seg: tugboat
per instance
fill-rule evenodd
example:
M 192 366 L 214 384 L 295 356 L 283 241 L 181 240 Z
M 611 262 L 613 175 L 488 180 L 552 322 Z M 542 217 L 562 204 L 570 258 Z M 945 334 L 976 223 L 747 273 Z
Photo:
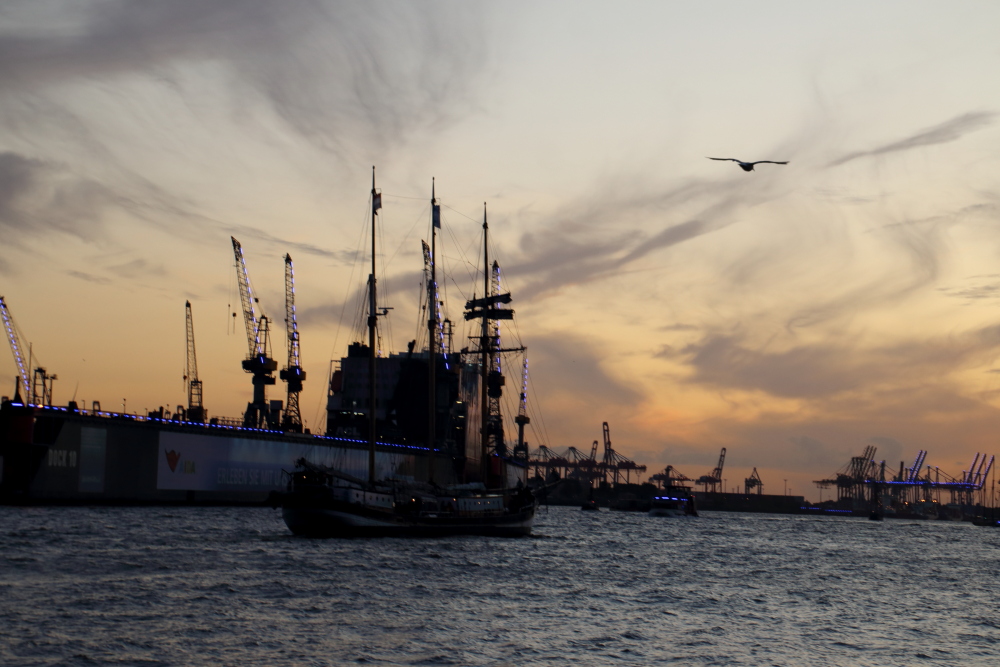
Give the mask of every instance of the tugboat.
M 482 320 L 478 350 L 463 350 L 463 355 L 479 356 L 480 422 L 479 470 L 467 475 L 464 468 L 453 483 L 437 483 L 435 471 L 440 475 L 442 450 L 434 420 L 440 409 L 435 373 L 438 362 L 438 342 L 443 333 L 438 318 L 439 297 L 436 289 L 434 230 L 440 226 L 440 207 L 432 190 L 432 245 L 425 248 L 425 260 L 430 257 L 427 298 L 429 343 L 428 366 L 428 410 L 426 479 L 376 478 L 376 442 L 385 448 L 385 441 L 378 440 L 376 414 L 376 320 L 382 314 L 376 299 L 375 263 L 376 215 L 381 206 L 381 193 L 376 190 L 373 170 L 372 191 L 372 265 L 368 283 L 369 387 L 367 480 L 301 458 L 290 475 L 286 491 L 272 495 L 272 506 L 281 507 L 284 521 L 293 534 L 312 537 L 422 536 L 472 535 L 503 536 L 530 536 L 538 501 L 533 490 L 524 484 L 526 467 L 512 466 L 504 440 L 499 405 L 504 381 L 499 362 L 501 352 L 524 351 L 524 348 L 502 349 L 496 320 L 513 319 L 513 310 L 503 306 L 511 301 L 510 293 L 499 294 L 499 266 L 494 262 L 491 273 L 488 254 L 488 226 L 484 207 L 484 263 L 483 298 L 467 301 L 465 320 Z M 528 450 L 523 443 L 523 424 L 529 421 L 522 413 L 517 420 L 522 430 L 513 461 Z
M 672 466 L 668 466 L 661 478 L 664 483 L 661 493 L 652 498 L 650 508 L 648 512 L 649 516 L 661 517 L 698 516 L 694 497 L 690 492 L 690 488 L 677 483 L 683 476 L 674 477 L 672 474 L 673 470 Z

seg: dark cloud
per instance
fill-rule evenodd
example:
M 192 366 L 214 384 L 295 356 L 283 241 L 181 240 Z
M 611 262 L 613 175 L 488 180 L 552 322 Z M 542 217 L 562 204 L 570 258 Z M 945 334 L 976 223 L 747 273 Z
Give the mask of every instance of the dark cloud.
M 657 358 L 664 358 L 668 359 L 678 356 L 678 352 L 673 346 L 667 345 L 662 345 L 658 351 L 654 352 L 653 356 Z
M 0 31 L 0 91 L 43 91 L 70 81 L 97 81 L 134 74 L 147 75 L 183 91 L 178 70 L 191 63 L 217 65 L 230 75 L 225 83 L 239 99 L 244 91 L 253 91 L 268 103 L 292 128 L 320 145 L 339 151 L 356 138 L 360 146 L 392 146 L 419 130 L 439 127 L 472 108 L 471 86 L 487 57 L 479 9 L 469 4 L 423 5 L 306 0 L 276 3 L 265 0 L 173 0 L 169 2 L 147 2 L 140 0 L 92 0 L 88 2 L 38 3 L 8 3 L 4 11 L 8 29 Z
M 334 259 L 341 263 L 346 263 L 353 261 L 354 253 L 350 251 L 343 251 L 335 252 L 310 243 L 291 241 L 273 235 L 268 232 L 251 227 L 243 226 L 228 226 L 223 223 L 217 223 L 221 229 L 239 238 L 251 238 L 262 242 L 265 247 L 278 250 L 282 256 L 293 251 Z
M 812 327 L 824 321 L 890 303 L 895 303 L 936 283 L 940 275 L 940 268 L 951 250 L 948 233 L 952 228 L 978 218 L 989 224 L 997 220 L 996 206 L 992 204 L 977 204 L 962 207 L 954 211 L 932 217 L 891 222 L 870 230 L 870 234 L 887 243 L 895 252 L 892 256 L 908 262 L 905 270 L 886 256 L 886 261 L 881 262 L 876 272 L 866 271 L 871 277 L 863 283 L 840 288 L 835 283 L 825 290 L 824 297 L 799 310 L 788 318 L 787 327 L 790 331 L 805 327 Z M 973 298 L 977 295 L 984 297 L 988 295 L 988 285 L 981 288 L 938 288 L 950 296 Z
M 356 285 L 349 286 L 349 292 L 342 301 L 326 300 L 306 306 L 297 304 L 297 315 L 299 323 L 303 325 L 317 326 L 334 324 L 358 328 L 367 316 L 367 285 L 365 280 Z M 392 307 L 391 322 L 385 325 L 408 331 L 411 324 L 416 321 L 415 313 L 409 306 L 409 286 L 420 285 L 423 278 L 422 271 L 411 271 L 394 274 L 381 280 L 377 283 L 380 305 Z
M 555 292 L 569 286 L 589 283 L 618 273 L 651 254 L 725 228 L 739 221 L 738 213 L 742 207 L 759 204 L 778 196 L 778 187 L 772 179 L 764 179 L 751 183 L 744 178 L 725 180 L 691 180 L 673 188 L 641 190 L 634 186 L 617 192 L 613 189 L 603 190 L 592 200 L 575 204 L 569 209 L 555 214 L 556 224 L 523 235 L 519 243 L 524 257 L 508 268 L 509 273 L 519 277 L 518 295 L 523 298 Z M 676 211 L 692 208 L 699 213 L 684 222 L 662 222 Z M 660 228 L 651 234 L 629 224 L 646 223 Z
M 603 355 L 584 339 L 565 334 L 552 335 L 535 335 L 528 343 L 528 353 L 535 382 L 542 396 L 550 397 L 553 403 L 559 402 L 561 396 L 581 403 L 572 403 L 576 410 L 580 404 L 595 406 L 635 406 L 643 397 L 636 388 L 617 381 L 604 371 L 600 363 Z M 549 407 L 542 406 L 547 412 Z
M 167 275 L 166 269 L 161 265 L 151 265 L 143 259 L 136 259 L 129 262 L 108 267 L 108 271 L 121 278 L 132 279 L 143 276 L 162 277 Z
M 310 243 L 291 241 L 251 227 L 230 225 L 198 215 L 189 203 L 170 195 L 154 185 L 138 180 L 130 185 L 139 195 L 127 197 L 91 180 L 78 177 L 63 165 L 6 151 L 0 153 L 0 228 L 7 246 L 19 247 L 22 238 L 40 236 L 50 233 L 67 234 L 89 242 L 105 240 L 108 235 L 104 223 L 105 213 L 114 208 L 125 210 L 142 220 L 173 235 L 186 233 L 202 242 L 206 229 L 212 229 L 221 241 L 225 234 L 232 232 L 261 241 L 268 246 L 335 259 L 343 263 L 349 260 L 351 253 L 330 251 Z M 133 277 L 138 273 L 165 276 L 163 266 L 153 267 L 144 264 L 144 259 L 109 269 L 123 277 Z M 163 215 L 172 221 L 165 224 Z
M 966 280 L 972 284 L 961 286 L 936 288 L 942 293 L 949 297 L 958 298 L 971 302 L 992 299 L 1000 297 L 1000 274 L 970 276 Z
M 741 334 L 710 334 L 684 350 L 693 373 L 689 381 L 721 388 L 763 392 L 778 397 L 812 400 L 829 398 L 841 394 L 875 390 L 879 387 L 892 386 L 898 387 L 924 382 L 927 377 L 944 377 L 957 370 L 988 361 L 1000 350 L 1000 326 L 984 328 L 953 337 L 906 341 L 893 345 L 868 349 L 837 343 L 802 345 L 775 352 L 750 345 Z
M 837 166 L 859 158 L 888 154 L 938 144 L 946 143 L 954 141 L 969 133 L 982 129 L 992 124 L 997 114 L 993 112 L 970 112 L 954 118 L 900 140 L 883 145 L 870 150 L 850 152 L 829 163 L 828 167 Z
M 74 270 L 72 270 L 65 272 L 70 276 L 89 282 L 103 285 L 108 284 L 112 281 L 105 277 Z
M 104 209 L 118 202 L 117 198 L 106 188 L 95 182 L 75 176 L 60 165 L 7 151 L 0 153 L 0 225 L 7 243 L 14 243 L 16 238 L 23 235 L 36 235 L 51 231 L 68 233 L 84 240 L 93 240 L 103 234 L 101 220 Z
M 939 288 L 940 291 L 948 296 L 972 301 L 988 299 L 994 299 L 1000 296 L 1000 283 L 988 283 L 959 288 Z
M 876 448 L 876 460 L 884 460 L 890 463 L 898 461 L 903 458 L 903 452 L 904 448 L 903 444 L 894 438 L 886 436 L 875 436 L 868 439 Z
M 846 351 L 823 346 L 799 347 L 787 351 L 774 353 L 753 349 L 744 343 L 742 335 L 710 335 L 685 350 L 694 373 L 691 381 L 732 389 L 755 390 L 782 397 L 813 398 L 856 388 L 860 381 L 855 369 L 844 364 L 841 358 Z

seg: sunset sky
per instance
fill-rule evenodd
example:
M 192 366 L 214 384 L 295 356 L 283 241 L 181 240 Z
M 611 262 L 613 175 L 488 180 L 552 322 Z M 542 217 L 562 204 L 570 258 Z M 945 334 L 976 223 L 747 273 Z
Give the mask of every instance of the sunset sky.
M 309 374 L 301 403 L 308 426 L 321 429 L 326 373 L 353 337 L 354 298 L 361 284 L 372 165 L 384 195 L 380 237 L 392 350 L 402 352 L 417 330 L 422 239 L 428 238 L 431 178 L 444 208 L 440 253 L 448 278 L 447 314 L 460 321 L 480 241 L 483 201 L 488 205 L 492 239 L 531 359 L 533 446 L 589 448 L 607 420 L 615 448 L 657 472 L 670 463 L 691 477 L 708 473 L 725 446 L 730 490 L 757 467 L 767 493 L 791 492 L 819 500 L 811 480 L 828 477 L 871 443 L 892 469 L 928 449 L 927 462 L 957 476 L 978 452 L 1000 452 L 1000 40 L 997 2 L 702 2 L 298 2 L 169 0 L 164 2 L 23 0 L 0 4 L 0 291 L 41 363 L 56 374 L 55 402 L 100 400 L 105 409 L 141 410 L 184 403 L 184 302 L 191 299 L 205 403 L 211 415 L 239 416 L 251 395 L 242 322 L 233 333 L 231 313 L 238 302 L 230 236 L 240 239 L 264 312 L 282 321 L 284 253 L 294 259 L 303 364 Z M 1 393 L 12 394 L 16 369 L 8 350 L 0 350 Z M 748 172 L 708 157 L 790 161 Z

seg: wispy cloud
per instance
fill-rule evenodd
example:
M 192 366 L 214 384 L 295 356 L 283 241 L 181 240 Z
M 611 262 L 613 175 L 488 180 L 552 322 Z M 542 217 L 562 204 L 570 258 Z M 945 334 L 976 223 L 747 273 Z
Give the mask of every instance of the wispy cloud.
M 18 237 L 39 235 L 51 231 L 67 233 L 85 240 L 93 240 L 103 233 L 101 221 L 103 210 L 117 202 L 115 195 L 99 183 L 77 177 L 61 166 L 48 161 L 31 158 L 8 151 L 0 153 L 0 229 L 4 229 L 5 243 L 16 244 Z
M 399 143 L 419 129 L 436 128 L 467 112 L 474 105 L 473 82 L 488 57 L 480 10 L 470 5 L 359 4 L 339 1 L 295 1 L 277 4 L 262 0 L 144 2 L 139 0 L 44 3 L 14 2 L 3 8 L 8 29 L 0 31 L 0 89 L 8 95 L 15 91 L 40 93 L 65 82 L 107 80 L 140 73 L 183 90 L 179 69 L 190 64 L 214 64 L 232 74 L 224 80 L 238 100 L 251 91 L 270 106 L 293 130 L 334 151 L 343 151 L 353 138 L 383 146 Z M 61 20 L 51 19 L 57 10 Z
M 834 160 L 827 165 L 829 167 L 841 165 L 856 159 L 904 151 L 927 146 L 951 142 L 959 139 L 967 134 L 983 129 L 992 124 L 998 113 L 981 111 L 967 113 L 956 117 L 930 128 L 923 130 L 903 139 L 899 140 L 868 150 L 850 152 Z
M 99 276 L 84 272 L 74 270 L 70 270 L 65 273 L 75 278 L 89 282 L 103 285 L 110 284 L 111 280 L 107 277 Z
M 707 334 L 699 341 L 683 350 L 693 374 L 688 381 L 728 390 L 759 391 L 776 397 L 809 400 L 824 399 L 846 393 L 876 390 L 880 388 L 905 386 L 913 382 L 922 383 L 926 377 L 945 377 L 959 370 L 987 362 L 1000 351 L 1000 326 L 992 326 L 949 337 L 907 339 L 897 343 L 871 347 L 843 342 L 792 345 L 773 352 L 766 346 L 752 344 L 744 334 Z
M 121 278 L 132 279 L 143 276 L 160 277 L 165 277 L 168 273 L 164 266 L 160 264 L 151 265 L 145 260 L 140 258 L 120 264 L 113 265 L 108 267 L 108 271 Z
M 614 196 L 603 190 L 599 197 L 573 205 L 552 215 L 558 222 L 524 235 L 519 243 L 525 257 L 508 268 L 525 282 L 518 287 L 518 295 L 525 298 L 557 292 L 568 286 L 588 283 L 628 269 L 630 265 L 654 253 L 723 229 L 740 221 L 739 212 L 744 207 L 762 203 L 778 195 L 781 187 L 769 178 L 750 183 L 743 179 L 713 180 L 692 179 L 672 188 L 637 190 L 633 187 Z M 695 214 L 680 222 L 669 220 L 675 212 L 694 209 Z M 649 227 L 660 228 L 652 234 L 644 230 Z

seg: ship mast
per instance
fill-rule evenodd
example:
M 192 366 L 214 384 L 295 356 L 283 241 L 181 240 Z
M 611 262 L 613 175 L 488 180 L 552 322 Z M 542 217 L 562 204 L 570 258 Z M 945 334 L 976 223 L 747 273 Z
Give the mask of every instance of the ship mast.
M 371 196 L 372 200 L 371 231 L 372 250 L 371 255 L 371 272 L 369 278 L 369 314 L 368 319 L 369 341 L 369 437 L 368 478 L 369 484 L 374 486 L 375 482 L 376 417 L 376 403 L 377 399 L 376 382 L 376 304 L 376 261 L 375 257 L 376 247 L 376 213 L 381 207 L 381 194 L 375 190 L 375 166 L 372 170 L 372 183 Z
M 480 405 L 481 419 L 481 474 L 484 485 L 488 485 L 489 461 L 489 405 L 487 384 L 489 372 L 489 341 L 488 337 L 489 321 L 485 314 L 482 319 L 480 348 L 481 352 L 481 401 Z M 483 295 L 485 301 L 490 297 L 489 283 L 488 240 L 488 228 L 486 202 L 484 202 L 484 220 L 483 224 L 484 238 L 484 267 L 483 282 L 484 288 Z
M 488 482 L 490 453 L 494 452 L 501 457 L 506 454 L 502 417 L 500 413 L 500 399 L 505 381 L 500 369 L 499 354 L 507 352 L 523 352 L 527 349 L 522 346 L 506 349 L 501 347 L 498 330 L 494 331 L 496 320 L 513 320 L 514 309 L 497 307 L 511 302 L 511 293 L 500 293 L 499 278 L 499 266 L 496 262 L 490 267 L 488 252 L 488 226 L 485 203 L 484 204 L 484 250 L 483 297 L 465 302 L 465 320 L 482 319 L 479 341 L 481 393 L 480 397 L 481 471 L 483 482 Z M 505 476 L 502 471 L 501 483 Z
M 432 177 L 432 197 L 431 201 L 432 215 L 430 266 L 430 277 L 428 285 L 428 330 L 429 338 L 428 361 L 428 398 L 429 406 L 427 444 L 429 451 L 429 465 L 428 481 L 433 484 L 434 478 L 437 398 L 436 385 L 436 353 L 438 328 L 437 313 L 436 254 L 436 230 L 440 225 L 440 208 L 435 195 L 435 182 Z

